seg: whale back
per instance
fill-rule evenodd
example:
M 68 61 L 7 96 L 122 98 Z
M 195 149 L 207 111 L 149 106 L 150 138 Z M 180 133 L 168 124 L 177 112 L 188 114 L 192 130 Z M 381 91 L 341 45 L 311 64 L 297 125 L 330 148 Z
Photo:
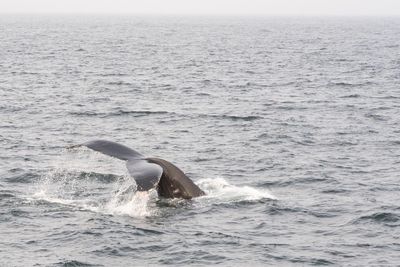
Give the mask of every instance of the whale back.
M 182 198 L 189 199 L 195 197 L 201 196 L 206 194 L 202 190 L 177 167 L 173 164 L 165 160 L 158 158 L 147 158 L 148 162 L 157 164 L 163 168 L 163 172 L 157 187 L 158 194 L 163 197 L 170 198 Z

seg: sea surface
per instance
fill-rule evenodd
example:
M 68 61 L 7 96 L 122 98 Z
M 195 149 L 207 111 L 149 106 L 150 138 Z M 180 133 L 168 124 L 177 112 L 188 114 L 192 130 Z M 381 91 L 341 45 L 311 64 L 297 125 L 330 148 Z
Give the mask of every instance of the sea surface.
M 222 17 L 54 16 L 0 15 L 0 266 L 217 266 L 400 266 L 400 18 L 370 18 Z M 106 139 L 122 143 L 148 156 L 157 156 L 173 162 L 206 192 L 206 196 L 190 200 L 160 199 L 155 192 L 137 194 L 134 180 L 128 175 L 124 162 L 86 149 L 67 150 L 65 147 L 94 139 Z

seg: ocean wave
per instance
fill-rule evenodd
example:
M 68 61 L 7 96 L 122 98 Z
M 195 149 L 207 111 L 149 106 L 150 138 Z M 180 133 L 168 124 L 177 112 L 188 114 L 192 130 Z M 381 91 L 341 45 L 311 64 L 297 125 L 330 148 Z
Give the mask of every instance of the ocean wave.
M 87 263 L 81 261 L 75 260 L 64 260 L 66 261 L 62 261 L 54 264 L 56 265 L 54 266 L 67 267 L 99 267 L 104 265 L 93 264 Z
M 131 115 L 135 117 L 149 116 L 154 115 L 162 115 L 177 116 L 185 118 L 209 118 L 222 119 L 234 121 L 252 121 L 261 119 L 264 117 L 253 115 L 233 115 L 221 114 L 223 115 L 216 114 L 212 114 L 196 113 L 186 114 L 169 111 L 159 110 L 152 111 L 148 110 L 118 110 L 114 111 L 107 112 L 87 111 L 75 111 L 69 112 L 70 115 L 79 116 L 94 117 L 98 117 L 102 118 L 111 117 Z
M 152 115 L 169 114 L 175 114 L 167 111 L 158 111 L 138 110 L 116 110 L 118 111 L 106 112 L 85 111 L 81 111 L 69 112 L 70 115 L 81 116 L 85 116 L 92 117 L 90 116 L 102 117 L 102 118 L 106 117 L 110 117 L 126 115 L 133 115 L 136 117 Z
M 323 182 L 324 183 L 328 181 L 334 181 L 331 179 L 320 177 L 304 177 L 302 178 L 297 178 L 284 180 L 276 181 L 270 181 L 264 182 L 259 184 L 259 186 L 264 187 L 274 186 L 275 187 L 284 187 L 293 185 L 304 184 L 321 183 Z
M 121 81 L 113 81 L 105 83 L 108 85 L 114 85 L 123 86 L 121 85 L 129 86 L 133 85 L 132 83 Z
M 343 82 L 331 82 L 328 84 L 329 86 L 338 87 L 360 87 L 374 84 L 371 82 L 367 81 L 365 82 L 359 83 Z
M 294 110 L 305 110 L 309 109 L 309 107 L 303 106 L 299 106 L 283 105 L 282 105 L 275 106 L 276 109 L 281 110 L 291 111 Z
M 345 193 L 347 194 L 352 191 L 346 189 L 340 188 L 336 188 L 338 189 L 330 189 L 322 190 L 321 193 L 330 194 L 343 194 Z
M 400 226 L 400 215 L 392 212 L 378 212 L 368 215 L 361 216 L 357 219 L 353 223 L 370 222 L 379 223 L 391 227 Z
M 251 121 L 261 119 L 264 117 L 252 115 L 243 116 L 235 115 L 229 115 L 223 114 L 225 115 L 207 114 L 198 114 L 198 116 L 203 117 L 209 117 L 214 118 L 227 119 L 233 121 Z
M 382 115 L 372 113 L 368 113 L 364 115 L 366 116 L 364 117 L 372 119 L 376 121 L 388 121 L 389 119 L 389 117 Z
M 350 95 L 346 95 L 339 97 L 342 98 L 359 98 L 362 96 L 359 94 L 348 94 Z
M 37 180 L 41 177 L 40 174 L 31 172 L 25 172 L 18 174 L 8 177 L 6 177 L 3 179 L 9 183 L 29 183 L 33 182 Z
M 128 76 L 128 74 L 124 73 L 102 73 L 104 74 L 99 74 L 99 76 L 106 77 L 117 77 Z
M 0 199 L 13 198 L 16 196 L 14 194 L 9 192 L 5 192 L 1 191 L 0 194 Z

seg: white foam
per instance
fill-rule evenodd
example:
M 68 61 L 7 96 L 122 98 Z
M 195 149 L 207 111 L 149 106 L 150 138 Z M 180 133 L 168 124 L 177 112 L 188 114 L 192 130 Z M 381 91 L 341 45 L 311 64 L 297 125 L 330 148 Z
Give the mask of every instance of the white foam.
M 149 192 L 136 192 L 128 201 L 118 202 L 113 199 L 103 207 L 102 211 L 113 214 L 124 215 L 128 215 L 134 217 L 141 217 L 150 216 L 155 213 L 154 207 L 152 207 L 151 203 L 154 198 L 154 190 Z
M 253 201 L 263 199 L 276 199 L 276 197 L 266 190 L 262 190 L 248 186 L 236 186 L 229 183 L 223 178 L 216 178 L 212 179 L 202 179 L 197 182 L 199 186 L 206 194 L 203 198 L 214 199 L 218 202 L 226 202 L 249 201 Z

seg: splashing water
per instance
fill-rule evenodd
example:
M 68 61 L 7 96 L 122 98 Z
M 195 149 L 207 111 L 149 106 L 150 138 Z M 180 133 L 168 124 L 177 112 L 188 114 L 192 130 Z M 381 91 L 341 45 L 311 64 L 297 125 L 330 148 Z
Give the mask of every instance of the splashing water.
M 115 160 L 96 153 L 86 154 L 81 151 L 72 153 L 67 153 L 55 161 L 54 168 L 47 172 L 36 185 L 33 194 L 33 198 L 61 204 L 67 205 L 83 209 L 107 214 L 124 215 L 135 217 L 140 217 L 153 216 L 159 213 L 161 207 L 157 206 L 158 197 L 155 189 L 148 192 L 137 192 L 135 180 L 127 174 L 122 174 L 120 169 L 118 175 L 112 174 L 116 166 L 125 171 L 125 166 L 120 166 Z M 243 201 L 256 201 L 262 199 L 276 199 L 271 193 L 248 186 L 238 186 L 232 185 L 223 178 L 210 178 L 200 180 L 196 182 L 201 189 L 205 191 L 206 195 L 192 200 L 201 205 L 206 205 L 210 203 L 225 203 Z M 166 200 L 169 204 L 174 205 L 174 200 Z
M 155 210 L 151 209 L 155 200 L 157 195 L 154 190 L 147 192 L 137 192 L 135 185 L 131 178 L 122 176 L 112 184 L 100 184 L 96 181 L 92 181 L 79 178 L 73 173 L 63 170 L 55 170 L 47 175 L 37 186 L 37 190 L 33 196 L 36 199 L 44 200 L 50 202 L 73 206 L 79 208 L 101 213 L 110 214 L 126 215 L 134 217 L 140 217 L 151 216 Z
M 153 190 L 146 192 L 142 192 L 130 189 L 132 185 L 127 185 L 128 180 L 126 180 L 125 184 L 117 191 L 105 205 L 101 207 L 100 212 L 105 212 L 111 214 L 124 215 L 128 215 L 134 217 L 143 217 L 155 215 L 156 211 L 155 205 L 155 201 L 157 198 L 157 191 Z M 129 182 L 132 183 L 132 181 Z
M 69 205 L 88 210 L 107 214 L 124 215 L 135 217 L 140 217 L 153 216 L 157 214 L 159 207 L 155 204 L 158 198 L 156 190 L 152 190 L 148 192 L 140 192 L 136 191 L 135 183 L 132 178 L 125 176 L 120 176 L 115 182 L 106 184 L 93 179 L 87 175 L 82 178 L 76 173 L 65 169 L 59 168 L 48 173 L 37 186 L 37 190 L 34 194 L 34 198 L 65 205 Z M 229 184 L 224 178 L 217 178 L 213 179 L 209 178 L 200 180 L 196 183 L 207 193 L 202 197 L 193 200 L 201 204 L 211 203 L 226 203 L 244 201 L 254 201 L 262 199 L 277 199 L 269 191 L 261 190 L 248 186 L 237 186 Z
M 277 199 L 271 193 L 265 190 L 261 190 L 248 186 L 237 186 L 229 184 L 225 179 L 219 177 L 214 179 L 203 179 L 198 181 L 198 185 L 207 193 L 203 198 L 209 198 L 214 199 L 218 202 L 227 202 L 250 201 L 254 201 L 262 199 Z

